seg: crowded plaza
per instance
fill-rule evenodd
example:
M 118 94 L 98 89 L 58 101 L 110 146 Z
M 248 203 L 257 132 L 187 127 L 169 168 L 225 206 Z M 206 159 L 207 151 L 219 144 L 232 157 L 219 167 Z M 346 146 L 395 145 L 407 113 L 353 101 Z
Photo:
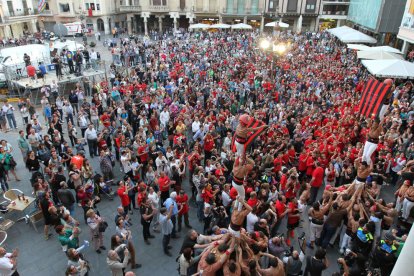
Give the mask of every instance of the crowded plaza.
M 54 82 L 41 88 L 39 100 L 26 92 L 17 102 L 3 100 L 1 112 L 0 179 L 3 196 L 11 201 L 1 205 L 2 217 L 12 220 L 16 204 L 28 207 L 24 217 L 7 231 L 10 236 L 18 225 L 29 224 L 18 234 L 34 240 L 42 236 L 35 244 L 53 258 L 59 270 L 43 270 L 30 275 L 207 275 L 347 275 L 390 275 L 406 241 L 413 220 L 411 211 L 414 204 L 414 111 L 412 82 L 406 79 L 374 77 L 361 63 L 355 50 L 351 49 L 328 31 L 295 33 L 276 29 L 271 33 L 232 30 L 182 32 L 182 37 L 172 37 L 167 34 L 145 39 L 120 36 L 118 44 L 106 49 L 112 63 L 106 70 L 106 78 L 78 82 L 70 91 Z M 29 275 L 30 266 L 19 259 L 22 250 L 0 247 L 0 275 Z M 366 96 L 369 80 L 384 88 L 383 101 L 378 105 L 370 103 Z M 35 218 L 40 217 L 36 233 L 32 227 Z

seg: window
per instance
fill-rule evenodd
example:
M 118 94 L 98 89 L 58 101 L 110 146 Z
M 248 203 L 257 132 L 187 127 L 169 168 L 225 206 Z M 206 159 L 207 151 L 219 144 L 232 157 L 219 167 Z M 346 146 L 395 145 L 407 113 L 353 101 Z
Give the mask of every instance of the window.
M 49 10 L 50 8 L 49 9 L 49 4 L 47 1 L 45 5 L 45 10 Z
M 290 12 L 297 12 L 298 0 L 289 0 L 288 2 L 287 11 Z
M 69 4 L 65 3 L 67 4 L 59 4 L 60 8 L 60 11 L 63 12 L 70 12 L 70 8 Z
M 100 4 L 96 4 L 96 10 L 98 10 L 99 12 L 100 8 Z
M 315 12 L 316 4 L 316 0 L 307 0 L 306 2 L 305 11 L 308 12 Z
M 85 6 L 86 10 L 89 10 L 90 5 L 88 4 L 90 3 L 85 3 Z
M 152 0 L 152 5 L 157 6 L 162 6 L 160 5 L 165 6 L 167 5 L 167 0 Z
M 269 9 L 273 9 L 274 5 L 273 1 L 270 1 L 269 4 Z
M 92 11 L 93 10 L 94 12 L 95 8 L 95 4 L 94 3 L 90 3 L 90 7 Z

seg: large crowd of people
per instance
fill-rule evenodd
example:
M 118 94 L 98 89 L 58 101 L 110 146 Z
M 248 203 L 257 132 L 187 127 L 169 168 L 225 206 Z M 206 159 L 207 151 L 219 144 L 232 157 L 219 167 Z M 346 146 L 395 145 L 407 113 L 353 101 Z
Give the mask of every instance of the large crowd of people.
M 179 275 L 320 275 L 330 265 L 326 256 L 328 250 L 339 252 L 337 275 L 390 275 L 409 231 L 411 209 L 414 205 L 414 160 L 412 83 L 394 80 L 388 109 L 379 118 L 365 118 L 358 113 L 363 84 L 371 77 L 357 60 L 355 53 L 326 32 L 296 34 L 283 31 L 272 37 L 287 46 L 287 52 L 277 57 L 258 48 L 261 40 L 268 38 L 253 32 L 193 32 L 176 39 L 165 37 L 150 43 L 125 39 L 111 51 L 114 63 L 109 70 L 109 79 L 92 83 L 88 94 L 80 83 L 71 91 L 61 91 L 57 83 L 42 88 L 41 109 L 36 109 L 30 99 L 21 99 L 16 107 L 5 101 L 1 110 L 0 122 L 4 132 L 22 125 L 17 142 L 28 171 L 32 174 L 31 183 L 38 207 L 44 215 L 44 237 L 47 241 L 54 231 L 68 259 L 66 275 L 86 275 L 93 264 L 85 260 L 82 250 L 90 245 L 99 254 L 105 253 L 111 275 L 135 275 L 130 271 L 140 267 L 135 256 L 136 241 L 131 231 L 131 216 L 140 216 L 144 241 L 149 247 L 155 234 L 162 235 L 163 254 L 171 256 L 171 245 L 185 226 L 188 230 L 179 253 Z M 19 153 L 5 139 L 0 146 L 0 178 L 2 191 L 8 190 L 14 178 L 19 181 L 13 156 Z M 112 207 L 118 211 L 114 221 L 103 220 L 96 205 L 103 197 L 116 198 Z M 91 231 L 89 242 L 79 243 L 80 228 Z M 112 236 L 105 231 L 109 223 L 117 226 Z M 76 207 L 84 209 L 84 217 L 74 217 Z M 189 221 L 189 212 L 196 213 L 197 221 Z M 98 159 L 99 167 L 91 167 L 91 159 Z M 114 169 L 122 171 L 122 177 L 114 177 Z M 192 226 L 201 226 L 203 231 L 199 234 Z M 131 69 L 120 71 L 118 63 Z

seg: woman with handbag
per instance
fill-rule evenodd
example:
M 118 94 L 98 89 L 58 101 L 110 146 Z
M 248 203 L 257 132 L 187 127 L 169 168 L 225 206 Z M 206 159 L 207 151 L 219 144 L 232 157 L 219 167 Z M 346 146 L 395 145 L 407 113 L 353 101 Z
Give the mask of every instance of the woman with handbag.
M 99 254 L 101 253 L 101 249 L 106 251 L 106 247 L 103 244 L 103 234 L 106 229 L 107 225 L 107 224 L 101 217 L 97 215 L 93 209 L 89 209 L 86 214 L 87 218 L 87 223 L 90 229 L 91 235 L 91 239 L 93 242 L 95 251 Z

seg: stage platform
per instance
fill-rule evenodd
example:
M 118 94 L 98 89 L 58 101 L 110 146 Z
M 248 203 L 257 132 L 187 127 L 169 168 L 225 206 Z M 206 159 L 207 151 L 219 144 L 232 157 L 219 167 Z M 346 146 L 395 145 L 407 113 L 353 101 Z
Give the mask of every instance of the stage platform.
M 18 80 L 10 80 L 9 82 L 15 87 L 19 89 L 25 89 L 28 84 L 31 90 L 38 90 L 45 85 L 48 86 L 55 80 L 58 84 L 62 84 L 81 81 L 84 77 L 89 78 L 105 74 L 105 70 L 98 70 L 88 69 L 83 71 L 81 76 L 77 76 L 74 74 L 65 74 L 58 80 L 54 71 L 51 71 L 46 75 L 44 80 L 42 79 L 34 80 L 30 78 L 22 78 Z

